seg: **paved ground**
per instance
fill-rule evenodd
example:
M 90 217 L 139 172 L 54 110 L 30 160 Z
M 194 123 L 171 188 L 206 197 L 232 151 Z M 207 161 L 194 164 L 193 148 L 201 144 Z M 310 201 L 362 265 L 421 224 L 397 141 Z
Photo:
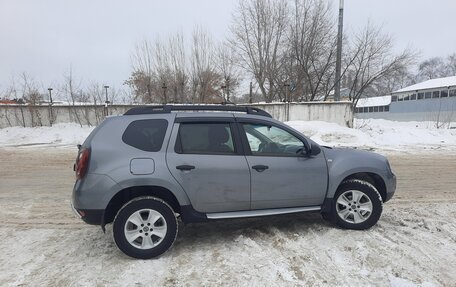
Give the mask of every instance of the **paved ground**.
M 398 190 L 393 200 L 385 205 L 384 213 L 377 226 L 367 231 L 347 231 L 336 228 L 321 220 L 318 214 L 303 214 L 251 219 L 222 221 L 181 226 L 176 244 L 170 252 L 155 260 L 132 260 L 116 249 L 109 226 L 105 235 L 100 228 L 84 224 L 74 217 L 69 207 L 69 200 L 74 179 L 72 165 L 75 155 L 73 150 L 58 148 L 22 149 L 0 149 L 0 286 L 120 285 L 228 285 L 391 285 L 456 286 L 456 192 L 456 155 L 438 154 L 397 154 L 388 156 L 398 177 Z

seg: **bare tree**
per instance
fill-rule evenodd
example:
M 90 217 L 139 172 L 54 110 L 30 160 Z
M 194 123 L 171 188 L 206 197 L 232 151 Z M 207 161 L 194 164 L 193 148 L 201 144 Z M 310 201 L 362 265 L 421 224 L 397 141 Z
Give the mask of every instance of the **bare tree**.
M 217 48 L 214 64 L 217 72 L 222 78 L 222 85 L 224 92 L 226 101 L 230 102 L 230 96 L 235 93 L 240 83 L 241 79 L 241 75 L 237 64 L 236 57 L 236 53 L 233 47 L 227 42 L 224 42 L 219 44 Z
M 81 96 L 80 82 L 75 82 L 75 80 L 73 76 L 72 68 L 70 66 L 70 69 L 68 73 L 64 75 L 64 82 L 60 89 L 61 94 L 63 95 L 65 99 L 69 102 L 71 106 L 70 109 L 70 114 L 71 116 L 72 114 L 82 128 L 83 124 L 80 116 L 78 113 L 77 109 L 75 107 L 78 100 Z M 78 94 L 79 91 L 79 96 Z
M 393 53 L 393 43 L 390 35 L 382 34 L 380 27 L 376 27 L 369 23 L 359 34 L 354 35 L 354 38 L 349 48 L 349 57 L 346 61 L 350 80 L 348 84 L 350 91 L 349 98 L 353 103 L 355 107 L 359 99 L 367 89 L 381 79 L 387 77 L 391 77 L 396 72 L 413 63 L 416 55 L 413 51 L 407 49 L 398 54 Z
M 169 58 L 170 64 L 171 69 L 172 79 L 170 79 L 171 88 L 173 96 L 173 102 L 187 102 L 186 88 L 189 78 L 187 71 L 186 62 L 187 64 L 185 49 L 184 37 L 182 32 L 178 32 L 173 36 L 170 37 L 168 43 Z
M 434 57 L 429 59 L 425 60 L 419 64 L 419 70 L 418 77 L 420 81 L 427 80 L 435 78 L 443 77 L 449 75 L 448 70 L 445 69 L 445 63 L 443 59 L 439 57 Z
M 233 36 L 231 43 L 236 47 L 240 57 L 241 66 L 256 79 L 259 88 L 264 98 L 268 102 L 273 101 L 277 92 L 280 88 L 282 83 L 278 79 L 282 67 L 285 47 L 284 43 L 287 24 L 287 3 L 283 0 L 276 1 L 270 0 L 249 0 L 247 1 L 239 1 L 234 16 L 234 23 L 231 28 Z
M 16 80 L 14 76 L 14 74 L 11 78 L 10 82 L 6 88 L 2 93 L 2 98 L 6 100 L 13 100 L 17 102 L 18 103 L 22 103 L 23 101 L 18 99 L 18 93 L 16 85 Z M 20 115 L 16 112 L 13 113 L 14 118 L 16 123 L 21 123 L 22 126 L 25 127 L 25 120 L 22 105 L 20 108 Z M 13 126 L 8 109 L 6 107 L 4 116 L 9 126 Z
M 135 49 L 131 56 L 132 65 L 133 71 L 129 79 L 125 82 L 131 89 L 136 100 L 149 103 L 186 102 L 186 86 L 189 78 L 186 65 L 187 62 L 185 50 L 184 35 L 180 32 L 171 36 L 165 41 L 158 37 L 152 42 L 145 40 L 136 45 Z
M 154 57 L 153 53 L 152 44 L 147 40 L 143 40 L 136 45 L 134 50 L 130 56 L 133 71 L 130 77 L 125 83 L 133 90 L 134 94 L 136 100 L 140 100 L 146 103 L 154 102 L 154 96 L 152 93 L 152 81 L 154 76 L 153 71 L 153 61 Z
M 288 68 L 294 71 L 292 79 L 296 86 L 295 98 L 312 102 L 320 95 L 328 95 L 333 86 L 328 84 L 334 81 L 334 75 L 336 44 L 336 35 L 334 18 L 332 12 L 331 6 L 326 1 L 320 0 L 295 0 L 294 3 L 289 35 L 291 66 L 296 60 L 296 67 Z
M 449 76 L 456 76 L 456 53 L 452 53 L 454 54 L 448 56 L 447 59 L 447 68 L 449 72 Z
M 43 124 L 41 115 L 36 107 L 36 106 L 40 104 L 42 97 L 39 91 L 38 86 L 35 80 L 27 73 L 23 72 L 20 76 L 20 86 L 22 95 L 22 99 L 27 103 L 31 121 L 31 127 L 38 126 L 42 126 Z M 21 110 L 23 119 L 24 119 L 23 112 Z
M 409 66 L 404 65 L 393 71 L 387 76 L 381 78 L 374 82 L 370 86 L 365 89 L 363 96 L 372 97 L 388 95 L 397 90 L 416 83 L 416 75 L 410 70 Z
M 211 36 L 201 27 L 197 26 L 193 31 L 192 36 L 191 61 L 191 76 L 193 97 L 192 101 L 200 103 L 215 102 L 219 93 L 220 81 L 219 75 L 217 74 L 213 65 L 214 47 Z

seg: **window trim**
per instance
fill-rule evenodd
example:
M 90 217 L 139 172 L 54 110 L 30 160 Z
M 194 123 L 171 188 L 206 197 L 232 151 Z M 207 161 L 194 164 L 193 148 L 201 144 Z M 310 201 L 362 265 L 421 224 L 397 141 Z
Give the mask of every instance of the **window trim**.
M 241 138 L 242 145 L 244 149 L 246 156 L 267 157 L 276 157 L 295 158 L 299 158 L 304 156 L 296 153 L 296 155 L 290 154 L 291 155 L 283 154 L 253 154 L 250 148 L 246 133 L 243 126 L 245 124 L 252 124 L 269 125 L 284 130 L 303 142 L 304 147 L 308 152 L 310 144 L 309 140 L 305 137 L 297 133 L 291 129 L 285 126 L 280 125 L 273 122 L 266 121 L 257 119 L 237 118 L 236 121 Z
M 143 152 L 151 152 L 156 153 L 161 152 L 166 145 L 165 144 L 167 135 L 169 128 L 170 122 L 166 119 L 156 118 L 154 119 L 137 119 L 130 122 L 126 127 L 122 133 L 121 139 L 124 144 L 132 148 L 139 150 Z M 142 149 L 132 145 L 126 141 L 125 135 L 127 131 L 131 126 L 132 125 L 138 122 L 149 122 L 152 121 L 157 121 L 164 122 L 165 124 L 165 129 L 163 137 L 161 141 L 160 149 L 156 150 L 148 150 Z
M 175 121 L 175 123 L 178 123 L 177 131 L 176 140 L 174 144 L 174 152 L 178 154 L 189 155 L 211 155 L 235 156 L 244 155 L 244 149 L 240 140 L 239 131 L 237 131 L 237 126 L 234 121 L 234 119 L 224 118 L 187 118 L 189 119 L 183 118 L 187 120 L 181 121 Z M 234 149 L 234 153 L 212 152 L 206 152 L 202 153 L 200 152 L 184 153 L 183 151 L 181 139 L 180 135 L 181 127 L 186 124 L 226 124 L 229 126 L 233 143 Z

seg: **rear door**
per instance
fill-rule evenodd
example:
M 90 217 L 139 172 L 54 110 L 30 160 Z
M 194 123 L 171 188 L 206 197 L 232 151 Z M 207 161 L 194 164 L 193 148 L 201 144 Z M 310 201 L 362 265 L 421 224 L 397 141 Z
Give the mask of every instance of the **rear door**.
M 186 192 L 195 210 L 206 213 L 213 212 L 222 212 L 242 210 L 248 210 L 250 206 L 250 173 L 240 140 L 240 136 L 234 118 L 205 118 L 201 119 L 183 118 L 176 118 L 167 154 L 167 162 L 169 170 Z
M 243 119 L 238 119 L 248 163 L 251 173 L 251 209 L 283 208 L 290 207 L 322 205 L 327 187 L 327 171 L 326 162 L 323 153 L 313 156 L 303 155 L 300 151 L 305 148 L 304 138 L 290 129 L 267 121 Z

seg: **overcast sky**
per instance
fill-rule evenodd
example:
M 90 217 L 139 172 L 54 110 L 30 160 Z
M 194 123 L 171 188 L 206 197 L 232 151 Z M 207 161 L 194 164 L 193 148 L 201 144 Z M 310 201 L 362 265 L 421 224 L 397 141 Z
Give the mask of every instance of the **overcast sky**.
M 52 86 L 62 81 L 62 76 L 71 66 L 74 74 L 85 83 L 91 80 L 119 87 L 130 74 L 130 54 L 136 42 L 145 38 L 153 39 L 157 34 L 164 35 L 181 30 L 188 36 L 195 24 L 205 26 L 216 39 L 223 39 L 228 33 L 228 28 L 231 22 L 231 14 L 238 0 L 136 0 L 132 1 L 94 0 L 0 0 L 0 90 L 6 87 L 12 75 L 26 71 L 44 86 Z M 393 35 L 398 50 L 409 46 L 421 52 L 422 57 L 443 56 L 456 52 L 456 0 L 345 0 L 344 31 L 351 31 L 361 29 L 369 19 L 376 24 L 381 24 L 386 32 Z M 339 0 L 334 0 L 334 6 L 338 5 Z

